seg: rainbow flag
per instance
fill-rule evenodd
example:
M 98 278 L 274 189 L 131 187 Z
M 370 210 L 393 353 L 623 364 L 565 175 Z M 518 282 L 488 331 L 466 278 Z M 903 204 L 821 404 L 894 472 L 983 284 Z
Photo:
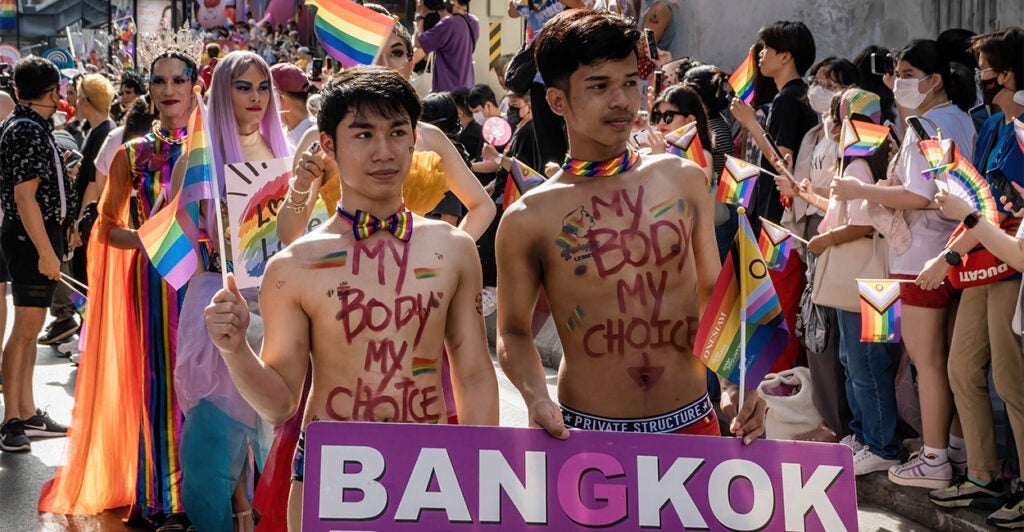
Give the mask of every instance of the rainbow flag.
M 727 155 L 725 167 L 722 172 L 718 191 L 715 199 L 720 202 L 747 207 L 751 198 L 756 179 L 760 173 L 761 169 L 738 158 Z
M 728 81 L 735 93 L 736 97 L 749 105 L 752 102 L 754 94 L 754 80 L 757 63 L 751 51 L 746 58 L 728 79 Z
M 204 119 L 205 109 L 200 99 L 189 120 L 189 131 L 184 158 L 187 163 L 182 187 L 167 206 L 160 210 L 138 228 L 138 234 L 144 250 L 157 270 L 171 286 L 177 290 L 184 286 L 195 272 L 198 262 L 196 247 L 198 233 L 192 216 L 184 207 L 199 200 L 212 198 L 210 164 L 212 160 L 209 141 L 205 134 Z
M 851 157 L 866 157 L 874 154 L 885 140 L 889 132 L 888 126 L 875 124 L 868 122 L 853 120 L 844 120 L 841 138 L 844 156 Z
M 901 342 L 901 310 L 900 285 L 899 281 L 885 280 L 858 279 L 858 283 L 862 321 L 861 342 L 896 343 Z
M 315 33 L 327 53 L 347 67 L 372 64 L 390 35 L 394 20 L 350 0 L 310 0 L 306 3 L 317 8 L 314 24 Z
M 698 134 L 696 122 L 692 122 L 668 134 L 665 137 L 666 148 L 667 152 L 691 161 L 703 168 L 707 167 L 707 162 L 704 153 L 703 147 Z
M 86 296 L 76 290 L 72 290 L 69 294 L 69 298 L 73 306 L 83 319 L 85 318 L 87 307 L 87 303 L 88 301 Z
M 767 220 L 763 220 L 761 233 L 759 239 L 759 247 L 765 262 L 770 269 L 777 271 L 784 271 L 793 243 L 790 233 L 781 227 Z
M 700 322 L 695 342 L 695 355 L 711 370 L 739 385 L 740 376 L 741 342 L 746 344 L 746 370 L 745 381 L 754 385 L 761 381 L 784 350 L 789 340 L 789 333 L 776 292 L 746 216 L 739 216 L 740 227 L 719 276 L 709 305 Z M 746 318 L 746 338 L 741 337 L 741 314 Z
M 506 181 L 503 199 L 503 208 L 506 209 L 519 199 L 523 194 L 541 184 L 545 181 L 545 178 L 538 172 L 514 158 L 510 158 L 510 167 L 509 176 L 512 180 Z
M 1024 152 L 1024 123 L 1018 118 L 1013 120 L 1015 134 L 1018 144 L 1019 148 Z
M 934 179 L 954 166 L 952 162 L 947 161 L 947 156 L 950 152 L 952 144 L 952 140 L 948 139 L 941 140 L 935 139 L 929 139 L 919 142 L 920 149 L 930 167 L 922 172 L 922 177 L 929 179 Z
M 962 156 L 955 143 L 951 143 L 951 162 L 934 170 L 934 174 L 945 178 L 936 182 L 940 189 L 948 188 L 948 193 L 957 196 L 970 204 L 984 217 L 998 226 L 998 209 L 996 201 L 989 184 L 968 160 Z M 928 178 L 930 171 L 923 173 L 924 177 Z
M 17 28 L 17 7 L 16 0 L 0 0 L 0 30 L 7 31 L 15 31 Z

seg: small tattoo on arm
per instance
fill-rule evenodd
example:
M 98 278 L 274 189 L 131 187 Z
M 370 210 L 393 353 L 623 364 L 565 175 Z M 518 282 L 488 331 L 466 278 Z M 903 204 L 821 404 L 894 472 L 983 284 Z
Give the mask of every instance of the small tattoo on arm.
M 483 315 L 483 308 L 482 301 L 483 299 L 482 292 L 476 294 L 475 300 L 476 306 L 476 310 L 479 315 Z
M 285 281 L 283 280 L 279 280 L 275 282 L 275 286 L 277 289 L 281 289 L 285 284 Z

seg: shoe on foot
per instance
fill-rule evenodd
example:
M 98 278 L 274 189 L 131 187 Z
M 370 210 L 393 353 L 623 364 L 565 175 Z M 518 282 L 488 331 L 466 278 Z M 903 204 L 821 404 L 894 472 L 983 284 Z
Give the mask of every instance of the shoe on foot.
M 863 449 L 865 445 L 857 440 L 855 435 L 851 433 L 841 439 L 839 443 L 840 443 L 850 448 L 853 454 L 855 455 Z
M 192 524 L 185 513 L 171 513 L 156 530 L 158 532 L 186 532 Z
M 1005 487 L 1002 479 L 994 480 L 983 486 L 978 484 L 965 476 L 957 478 L 949 487 L 934 490 L 928 494 L 931 503 L 948 508 L 967 507 L 992 510 L 998 509 L 1003 504 L 1005 497 Z
M 0 428 L 0 449 L 7 452 L 26 452 L 31 450 L 30 440 L 26 435 L 23 421 L 17 418 L 13 418 L 4 423 Z
M 79 352 L 79 337 L 74 335 L 57 345 L 56 349 L 59 355 L 57 356 L 68 357 Z
M 885 471 L 899 464 L 899 461 L 895 459 L 886 459 L 872 452 L 865 445 L 858 453 L 854 455 L 854 472 L 856 477 L 878 471 Z
M 931 464 L 919 453 L 914 453 L 906 463 L 891 467 L 888 473 L 890 481 L 897 485 L 937 489 L 945 488 L 952 482 L 952 467 L 950 462 L 946 461 L 936 465 Z
M 1024 491 L 1018 489 L 1001 508 L 988 516 L 986 520 L 987 524 L 998 527 L 1005 528 L 1024 528 Z
M 23 421 L 26 436 L 39 438 L 46 437 L 62 437 L 67 435 L 69 427 L 57 422 L 50 417 L 47 412 L 37 409 L 35 415 Z
M 48 325 L 44 332 L 37 340 L 38 344 L 45 345 L 53 345 L 57 344 L 71 336 L 79 332 L 80 326 L 72 317 L 52 322 Z

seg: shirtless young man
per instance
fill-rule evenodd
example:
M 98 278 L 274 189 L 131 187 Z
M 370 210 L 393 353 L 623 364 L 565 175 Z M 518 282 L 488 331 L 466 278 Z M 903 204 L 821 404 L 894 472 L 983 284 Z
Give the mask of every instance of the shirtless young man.
M 422 109 L 414 90 L 397 72 L 377 67 L 351 68 L 325 86 L 319 119 L 321 145 L 340 168 L 344 204 L 330 221 L 291 244 L 269 261 L 261 286 L 260 302 L 265 326 L 263 349 L 258 357 L 245 339 L 249 313 L 232 279 L 215 297 L 205 313 L 210 335 L 220 350 L 242 395 L 268 422 L 279 425 L 295 413 L 311 352 L 312 384 L 302 426 L 316 420 L 436 423 L 447 423 L 441 390 L 440 357 L 446 344 L 452 367 L 452 379 L 460 420 L 469 425 L 497 425 L 498 401 L 496 377 L 488 353 L 481 307 L 482 277 L 472 238 L 450 225 L 414 215 L 403 209 L 402 185 L 411 164 L 415 125 Z M 304 448 L 302 438 L 296 452 L 289 506 L 289 528 L 300 530 Z M 352 222 L 369 215 L 393 225 L 373 232 L 358 229 Z
M 565 118 L 570 146 L 567 164 L 550 181 L 526 194 L 504 214 L 497 236 L 498 289 L 498 356 L 504 370 L 526 400 L 531 423 L 562 439 L 569 436 L 567 428 L 721 435 L 707 392 L 705 367 L 692 355 L 698 325 L 721 268 L 713 228 L 713 204 L 700 167 L 674 156 L 640 156 L 627 149 L 627 140 L 640 103 L 637 43 L 642 34 L 618 15 L 582 9 L 562 12 L 545 26 L 536 41 L 536 57 L 552 110 Z M 545 290 L 565 353 L 558 376 L 558 406 L 548 395 L 542 366 L 530 333 L 531 316 L 541 286 Z M 723 380 L 722 410 L 733 419 L 730 429 L 748 443 L 763 433 L 764 402 L 750 392 L 737 417 L 738 389 Z

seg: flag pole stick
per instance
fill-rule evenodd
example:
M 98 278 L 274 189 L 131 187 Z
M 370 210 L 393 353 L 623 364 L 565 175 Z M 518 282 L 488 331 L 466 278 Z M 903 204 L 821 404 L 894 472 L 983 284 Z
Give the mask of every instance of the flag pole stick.
M 794 239 L 806 245 L 810 242 L 798 236 L 791 231 L 762 217 L 759 217 L 762 222 L 770 223 L 774 226 L 782 230 L 788 234 Z
M 73 292 L 83 295 L 77 288 L 66 280 L 67 279 L 62 278 L 61 281 L 65 286 Z
M 220 265 L 222 281 L 222 286 L 227 289 L 227 274 L 226 255 L 228 251 L 226 245 L 221 199 L 217 174 L 214 170 L 210 172 L 211 182 L 211 190 L 214 202 L 214 213 L 217 229 L 220 252 Z M 207 130 L 206 117 L 206 110 L 204 106 L 200 95 L 201 89 L 197 86 L 194 90 L 196 101 L 196 105 L 199 107 L 201 119 L 203 120 L 203 130 L 205 135 Z
M 744 300 L 743 279 L 744 275 L 738 275 L 738 284 L 740 303 L 740 367 L 739 390 L 739 403 L 736 410 L 737 417 L 741 414 L 745 399 L 746 363 L 747 340 L 746 323 L 746 303 Z M 746 209 L 741 206 L 738 210 L 740 217 L 745 215 Z M 740 227 L 739 231 L 743 231 L 742 227 Z
M 70 281 L 84 290 L 88 290 L 87 286 L 76 279 L 65 273 L 61 272 L 62 281 L 66 284 Z

